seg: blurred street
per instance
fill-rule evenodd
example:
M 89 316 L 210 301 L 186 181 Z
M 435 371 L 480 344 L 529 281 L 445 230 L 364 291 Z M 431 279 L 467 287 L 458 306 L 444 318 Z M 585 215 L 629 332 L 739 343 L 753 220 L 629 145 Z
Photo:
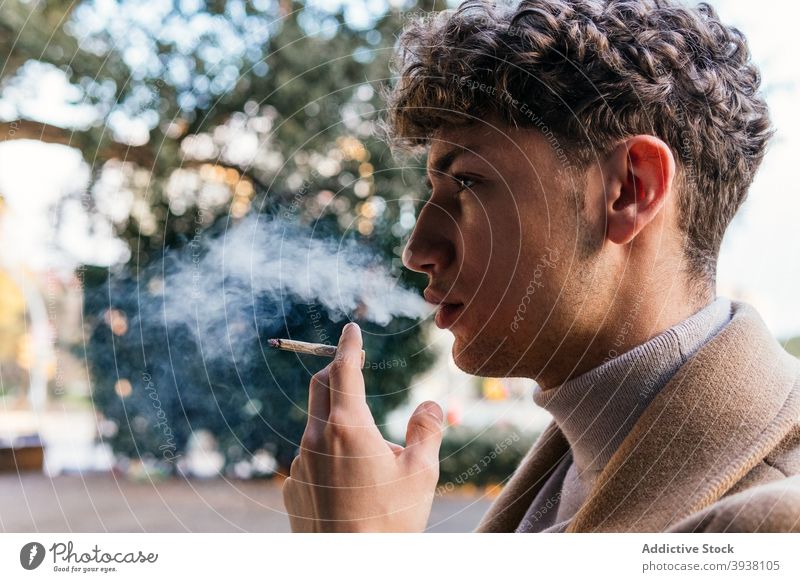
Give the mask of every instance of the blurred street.
M 0 474 L 0 531 L 7 532 L 290 532 L 289 522 L 283 506 L 279 481 L 226 481 L 222 479 L 188 481 L 175 479 L 150 482 L 134 482 L 117 477 L 110 473 L 51 477 L 37 473 L 22 474 Z M 427 530 L 433 532 L 469 532 L 475 527 L 492 500 L 480 495 L 454 492 L 436 498 Z

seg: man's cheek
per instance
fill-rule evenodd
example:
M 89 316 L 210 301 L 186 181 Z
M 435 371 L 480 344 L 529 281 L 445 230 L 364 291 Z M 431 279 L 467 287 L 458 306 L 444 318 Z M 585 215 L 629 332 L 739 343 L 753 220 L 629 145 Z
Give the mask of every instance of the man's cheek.
M 516 334 L 527 333 L 541 325 L 541 317 L 546 317 L 551 308 L 550 302 L 555 290 L 555 295 L 558 294 L 558 278 L 552 266 L 543 264 L 520 274 L 510 287 L 503 301 L 499 303 L 497 322 L 505 321 L 510 334 Z

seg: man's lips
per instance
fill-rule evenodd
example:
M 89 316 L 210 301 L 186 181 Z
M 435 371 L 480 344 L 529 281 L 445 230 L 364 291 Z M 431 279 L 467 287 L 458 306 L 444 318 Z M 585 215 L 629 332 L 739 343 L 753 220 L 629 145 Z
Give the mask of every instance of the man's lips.
M 426 301 L 435 305 L 444 304 L 458 304 L 462 303 L 446 293 L 440 292 L 428 286 L 423 292 L 423 295 Z
M 452 304 L 444 303 L 439 306 L 435 316 L 435 323 L 439 328 L 443 329 L 451 327 L 457 320 L 463 307 L 463 304 Z
M 462 303 L 435 291 L 430 289 L 426 289 L 423 294 L 426 300 L 430 303 L 438 305 L 435 318 L 435 322 L 438 327 L 443 329 L 451 326 L 457 319 L 463 307 Z

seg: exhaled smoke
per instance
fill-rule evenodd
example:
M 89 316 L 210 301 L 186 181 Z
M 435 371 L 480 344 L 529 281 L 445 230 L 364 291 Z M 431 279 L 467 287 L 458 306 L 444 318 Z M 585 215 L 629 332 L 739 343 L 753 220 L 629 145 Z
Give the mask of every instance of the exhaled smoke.
M 430 315 L 430 308 L 416 292 L 400 287 L 384 266 L 386 260 L 353 239 L 333 239 L 319 236 L 307 228 L 263 216 L 252 216 L 214 237 L 198 237 L 181 252 L 166 253 L 164 261 L 152 266 L 139 279 L 151 291 L 157 291 L 158 300 L 141 301 L 145 294 L 140 294 L 138 309 L 141 318 L 165 322 L 169 327 L 184 323 L 198 335 L 204 345 L 215 337 L 234 348 L 239 340 L 249 340 L 256 329 L 279 329 L 291 306 L 299 303 L 323 305 L 331 319 L 355 318 L 385 325 L 395 317 L 420 318 Z

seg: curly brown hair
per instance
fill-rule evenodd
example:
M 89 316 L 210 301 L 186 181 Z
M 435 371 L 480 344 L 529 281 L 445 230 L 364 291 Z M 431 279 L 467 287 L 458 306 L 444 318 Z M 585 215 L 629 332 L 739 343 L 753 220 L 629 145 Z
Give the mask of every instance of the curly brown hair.
M 415 152 L 429 144 L 433 132 L 445 125 L 467 123 L 495 113 L 511 125 L 539 128 L 565 163 L 580 171 L 594 158 L 602 157 L 622 138 L 641 133 L 656 135 L 669 145 L 677 158 L 680 224 L 685 233 L 685 251 L 691 275 L 713 283 L 720 245 L 726 228 L 742 203 L 772 134 L 767 105 L 759 92 L 760 74 L 750 57 L 746 41 L 740 30 L 723 24 L 712 7 L 704 2 L 694 9 L 666 0 L 526 0 L 513 7 L 501 7 L 479 0 L 468 0 L 454 10 L 414 15 L 400 36 L 392 67 L 397 82 L 382 91 L 388 107 L 383 127 L 395 148 Z

